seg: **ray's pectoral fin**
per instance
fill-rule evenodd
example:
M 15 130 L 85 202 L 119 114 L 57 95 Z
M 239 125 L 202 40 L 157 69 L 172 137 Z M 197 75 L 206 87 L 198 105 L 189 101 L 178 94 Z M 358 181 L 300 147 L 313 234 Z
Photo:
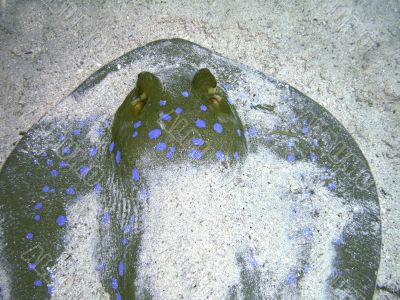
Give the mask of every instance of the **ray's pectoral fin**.
M 143 108 L 148 102 L 149 100 L 154 98 L 161 97 L 162 91 L 162 85 L 159 79 L 153 74 L 149 72 L 141 72 L 138 76 L 138 78 L 135 89 L 128 95 L 127 99 L 129 102 L 129 109 L 131 117 L 133 118 L 138 115 Z

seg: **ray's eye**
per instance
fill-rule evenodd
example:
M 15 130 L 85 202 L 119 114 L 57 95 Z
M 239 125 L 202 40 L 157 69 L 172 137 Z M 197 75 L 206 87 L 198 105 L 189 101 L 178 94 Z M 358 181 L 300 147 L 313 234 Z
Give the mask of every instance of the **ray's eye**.
M 130 104 L 130 111 L 131 115 L 133 118 L 137 116 L 143 108 L 145 105 L 147 101 L 147 97 L 145 93 L 142 93 L 139 97 L 133 100 Z
M 211 95 L 209 99 L 210 102 L 214 107 L 219 108 L 220 105 L 222 100 L 221 97 L 216 94 L 212 95 Z

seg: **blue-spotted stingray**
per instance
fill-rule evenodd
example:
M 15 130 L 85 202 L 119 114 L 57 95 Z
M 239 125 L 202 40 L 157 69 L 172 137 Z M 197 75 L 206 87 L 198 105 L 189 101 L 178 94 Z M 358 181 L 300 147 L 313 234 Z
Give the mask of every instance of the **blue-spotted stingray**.
M 174 39 L 157 41 L 127 53 L 98 70 L 28 131 L 8 158 L 0 173 L 1 200 L 0 205 L 0 299 L 90 298 L 98 299 L 219 298 L 235 299 L 302 298 L 309 278 L 321 278 L 321 286 L 329 297 L 372 298 L 379 263 L 381 242 L 379 206 L 375 185 L 366 160 L 350 134 L 326 109 L 285 83 L 185 40 Z M 345 215 L 347 207 L 355 208 L 340 228 L 324 227 L 324 219 L 330 210 L 318 205 L 318 199 L 326 197 Z M 327 228 L 338 231 L 332 240 L 322 240 L 331 254 L 325 268 L 316 264 L 315 259 L 327 253 L 315 253 L 320 236 L 333 237 L 320 233 Z M 287 219 L 280 219 L 281 210 L 275 210 L 281 205 L 288 208 Z M 281 243 L 296 250 L 291 253 L 282 252 Z M 192 252 L 184 250 L 193 243 Z M 230 281 L 217 281 L 227 277 Z M 202 204 L 201 212 L 195 211 Z
M 173 84 L 164 87 L 159 78 L 148 72 L 143 72 L 138 75 L 136 87 L 126 98 L 117 111 L 112 126 L 112 141 L 109 147 L 114 167 L 117 171 L 120 178 L 128 179 L 127 184 L 131 181 L 138 182 L 141 189 L 145 191 L 145 179 L 141 178 L 139 162 L 144 157 L 148 158 L 146 162 L 154 167 L 162 165 L 167 169 L 169 164 L 176 164 L 186 161 L 193 165 L 208 164 L 212 167 L 216 165 L 231 167 L 247 154 L 247 146 L 242 123 L 236 111 L 229 103 L 226 95 L 223 90 L 217 90 L 217 83 L 215 78 L 208 69 L 201 69 L 194 74 L 182 72 L 176 76 L 171 77 Z M 119 293 L 126 298 L 136 293 L 134 283 L 135 277 L 133 268 L 128 268 L 124 274 L 124 280 L 118 284 L 123 288 Z M 134 241 L 121 251 L 117 251 L 118 258 L 114 262 L 135 265 L 135 255 L 137 246 Z M 124 223 L 128 225 L 128 217 L 114 212 L 110 218 L 116 222 L 114 228 L 125 219 Z M 137 189 L 132 194 L 127 194 L 125 198 L 131 198 L 135 206 L 140 207 L 139 199 L 141 190 Z M 111 264 L 110 271 L 114 278 L 118 277 L 118 264 Z M 123 230 L 113 238 L 117 243 L 121 244 L 124 238 Z

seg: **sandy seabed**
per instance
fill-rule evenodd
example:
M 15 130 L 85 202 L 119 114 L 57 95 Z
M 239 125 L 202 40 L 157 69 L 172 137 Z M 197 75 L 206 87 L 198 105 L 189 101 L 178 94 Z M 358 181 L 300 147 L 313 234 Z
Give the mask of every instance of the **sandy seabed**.
M 58 102 L 101 66 L 128 51 L 157 39 L 176 37 L 187 39 L 289 83 L 322 105 L 336 117 L 353 136 L 369 163 L 376 182 L 380 199 L 383 235 L 381 263 L 377 282 L 376 299 L 395 299 L 393 291 L 400 290 L 400 208 L 397 201 L 400 195 L 399 173 L 400 91 L 398 54 L 400 47 L 400 3 L 396 1 L 366 1 L 354 3 L 327 1 L 287 2 L 263 1 L 195 1 L 147 1 L 131 3 L 123 1 L 66 1 L 62 2 L 48 0 L 21 2 L 2 0 L 0 20 L 0 100 L 1 106 L 0 159 L 2 163 L 25 131 Z

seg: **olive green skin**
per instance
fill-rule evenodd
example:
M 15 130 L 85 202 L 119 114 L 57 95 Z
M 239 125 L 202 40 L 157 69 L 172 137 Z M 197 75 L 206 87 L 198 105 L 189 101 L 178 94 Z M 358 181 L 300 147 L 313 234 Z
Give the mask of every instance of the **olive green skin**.
M 109 169 L 115 171 L 114 175 L 110 174 L 114 181 L 114 186 L 119 187 L 129 186 L 131 188 L 116 191 L 117 197 L 112 191 L 103 199 L 117 199 L 124 196 L 138 211 L 136 222 L 140 228 L 143 203 L 140 199 L 140 189 L 146 189 L 146 178 L 143 178 L 143 169 L 149 169 L 170 164 L 188 163 L 198 165 L 233 167 L 245 157 L 247 152 L 247 145 L 242 123 L 236 111 L 228 102 L 226 93 L 216 86 L 216 80 L 209 70 L 201 69 L 196 74 L 183 72 L 168 77 L 168 81 L 163 83 L 153 74 L 145 72 L 139 74 L 135 87 L 127 96 L 115 114 L 111 131 L 113 140 L 110 155 L 112 165 Z M 128 216 L 119 214 L 115 210 L 110 216 L 109 232 L 106 226 L 100 236 L 112 236 L 111 240 L 101 242 L 104 260 L 108 263 L 102 278 L 103 286 L 112 297 L 119 295 L 124 299 L 148 298 L 149 291 L 136 289 L 135 283 L 137 259 L 140 243 L 140 229 L 130 237 L 127 245 L 118 248 L 124 237 L 120 223 L 128 223 Z M 118 266 L 122 260 L 126 264 L 124 277 L 118 275 Z M 159 137 L 150 139 L 149 132 L 155 129 L 159 129 Z M 132 180 L 132 169 L 137 169 L 140 174 L 140 179 Z M 118 278 L 118 290 L 112 288 L 110 278 Z M 206 123 L 205 128 L 198 128 L 195 123 L 199 118 Z M 201 157 L 194 157 L 189 154 L 194 150 L 201 151 Z M 193 138 L 201 138 L 204 143 L 196 146 L 193 142 Z M 222 125 L 222 132 L 218 133 L 214 128 L 215 123 Z M 162 150 L 156 148 L 161 143 L 166 143 L 166 148 Z M 224 159 L 216 156 L 217 151 L 224 153 Z M 114 207 L 115 203 L 105 203 L 104 207 Z M 167 113 L 170 117 L 167 121 L 161 117 Z M 171 151 L 171 147 L 176 148 L 172 155 L 168 155 Z M 179 107 L 183 111 L 179 113 L 175 110 Z
M 174 82 L 172 87 L 167 85 L 163 86 L 156 76 L 146 72 L 139 74 L 135 89 L 126 98 L 115 114 L 112 130 L 112 135 L 116 145 L 115 152 L 120 151 L 122 165 L 128 168 L 134 167 L 141 158 L 150 156 L 155 164 L 167 162 L 188 161 L 195 163 L 214 162 L 219 164 L 220 160 L 216 158 L 216 151 L 224 153 L 223 165 L 229 165 L 246 155 L 247 149 L 242 123 L 235 109 L 228 103 L 227 96 L 223 90 L 217 87 L 216 92 L 209 93 L 211 86 L 216 84 L 215 77 L 206 69 L 201 69 L 195 75 L 192 81 L 190 73 L 179 76 L 179 82 Z M 131 107 L 143 92 L 147 95 L 144 106 L 137 112 Z M 149 131 L 160 128 L 160 137 L 153 139 L 149 138 Z M 189 155 L 191 150 L 201 150 L 201 158 L 194 158 Z M 158 143 L 165 143 L 167 147 L 163 152 L 155 150 Z M 193 138 L 201 138 L 205 143 L 197 147 L 193 142 Z M 195 125 L 198 119 L 205 121 L 205 128 L 199 128 Z M 218 122 L 222 127 L 222 132 L 218 133 L 213 127 Z M 175 148 L 173 155 L 166 157 L 171 147 Z M 141 122 L 140 127 L 134 129 L 134 123 Z M 163 119 L 164 114 L 170 115 L 168 120 Z M 182 108 L 182 113 L 177 113 L 177 108 Z M 160 100 L 165 101 L 165 105 L 160 105 Z M 183 90 L 189 94 L 182 95 Z M 137 136 L 132 136 L 137 130 Z

